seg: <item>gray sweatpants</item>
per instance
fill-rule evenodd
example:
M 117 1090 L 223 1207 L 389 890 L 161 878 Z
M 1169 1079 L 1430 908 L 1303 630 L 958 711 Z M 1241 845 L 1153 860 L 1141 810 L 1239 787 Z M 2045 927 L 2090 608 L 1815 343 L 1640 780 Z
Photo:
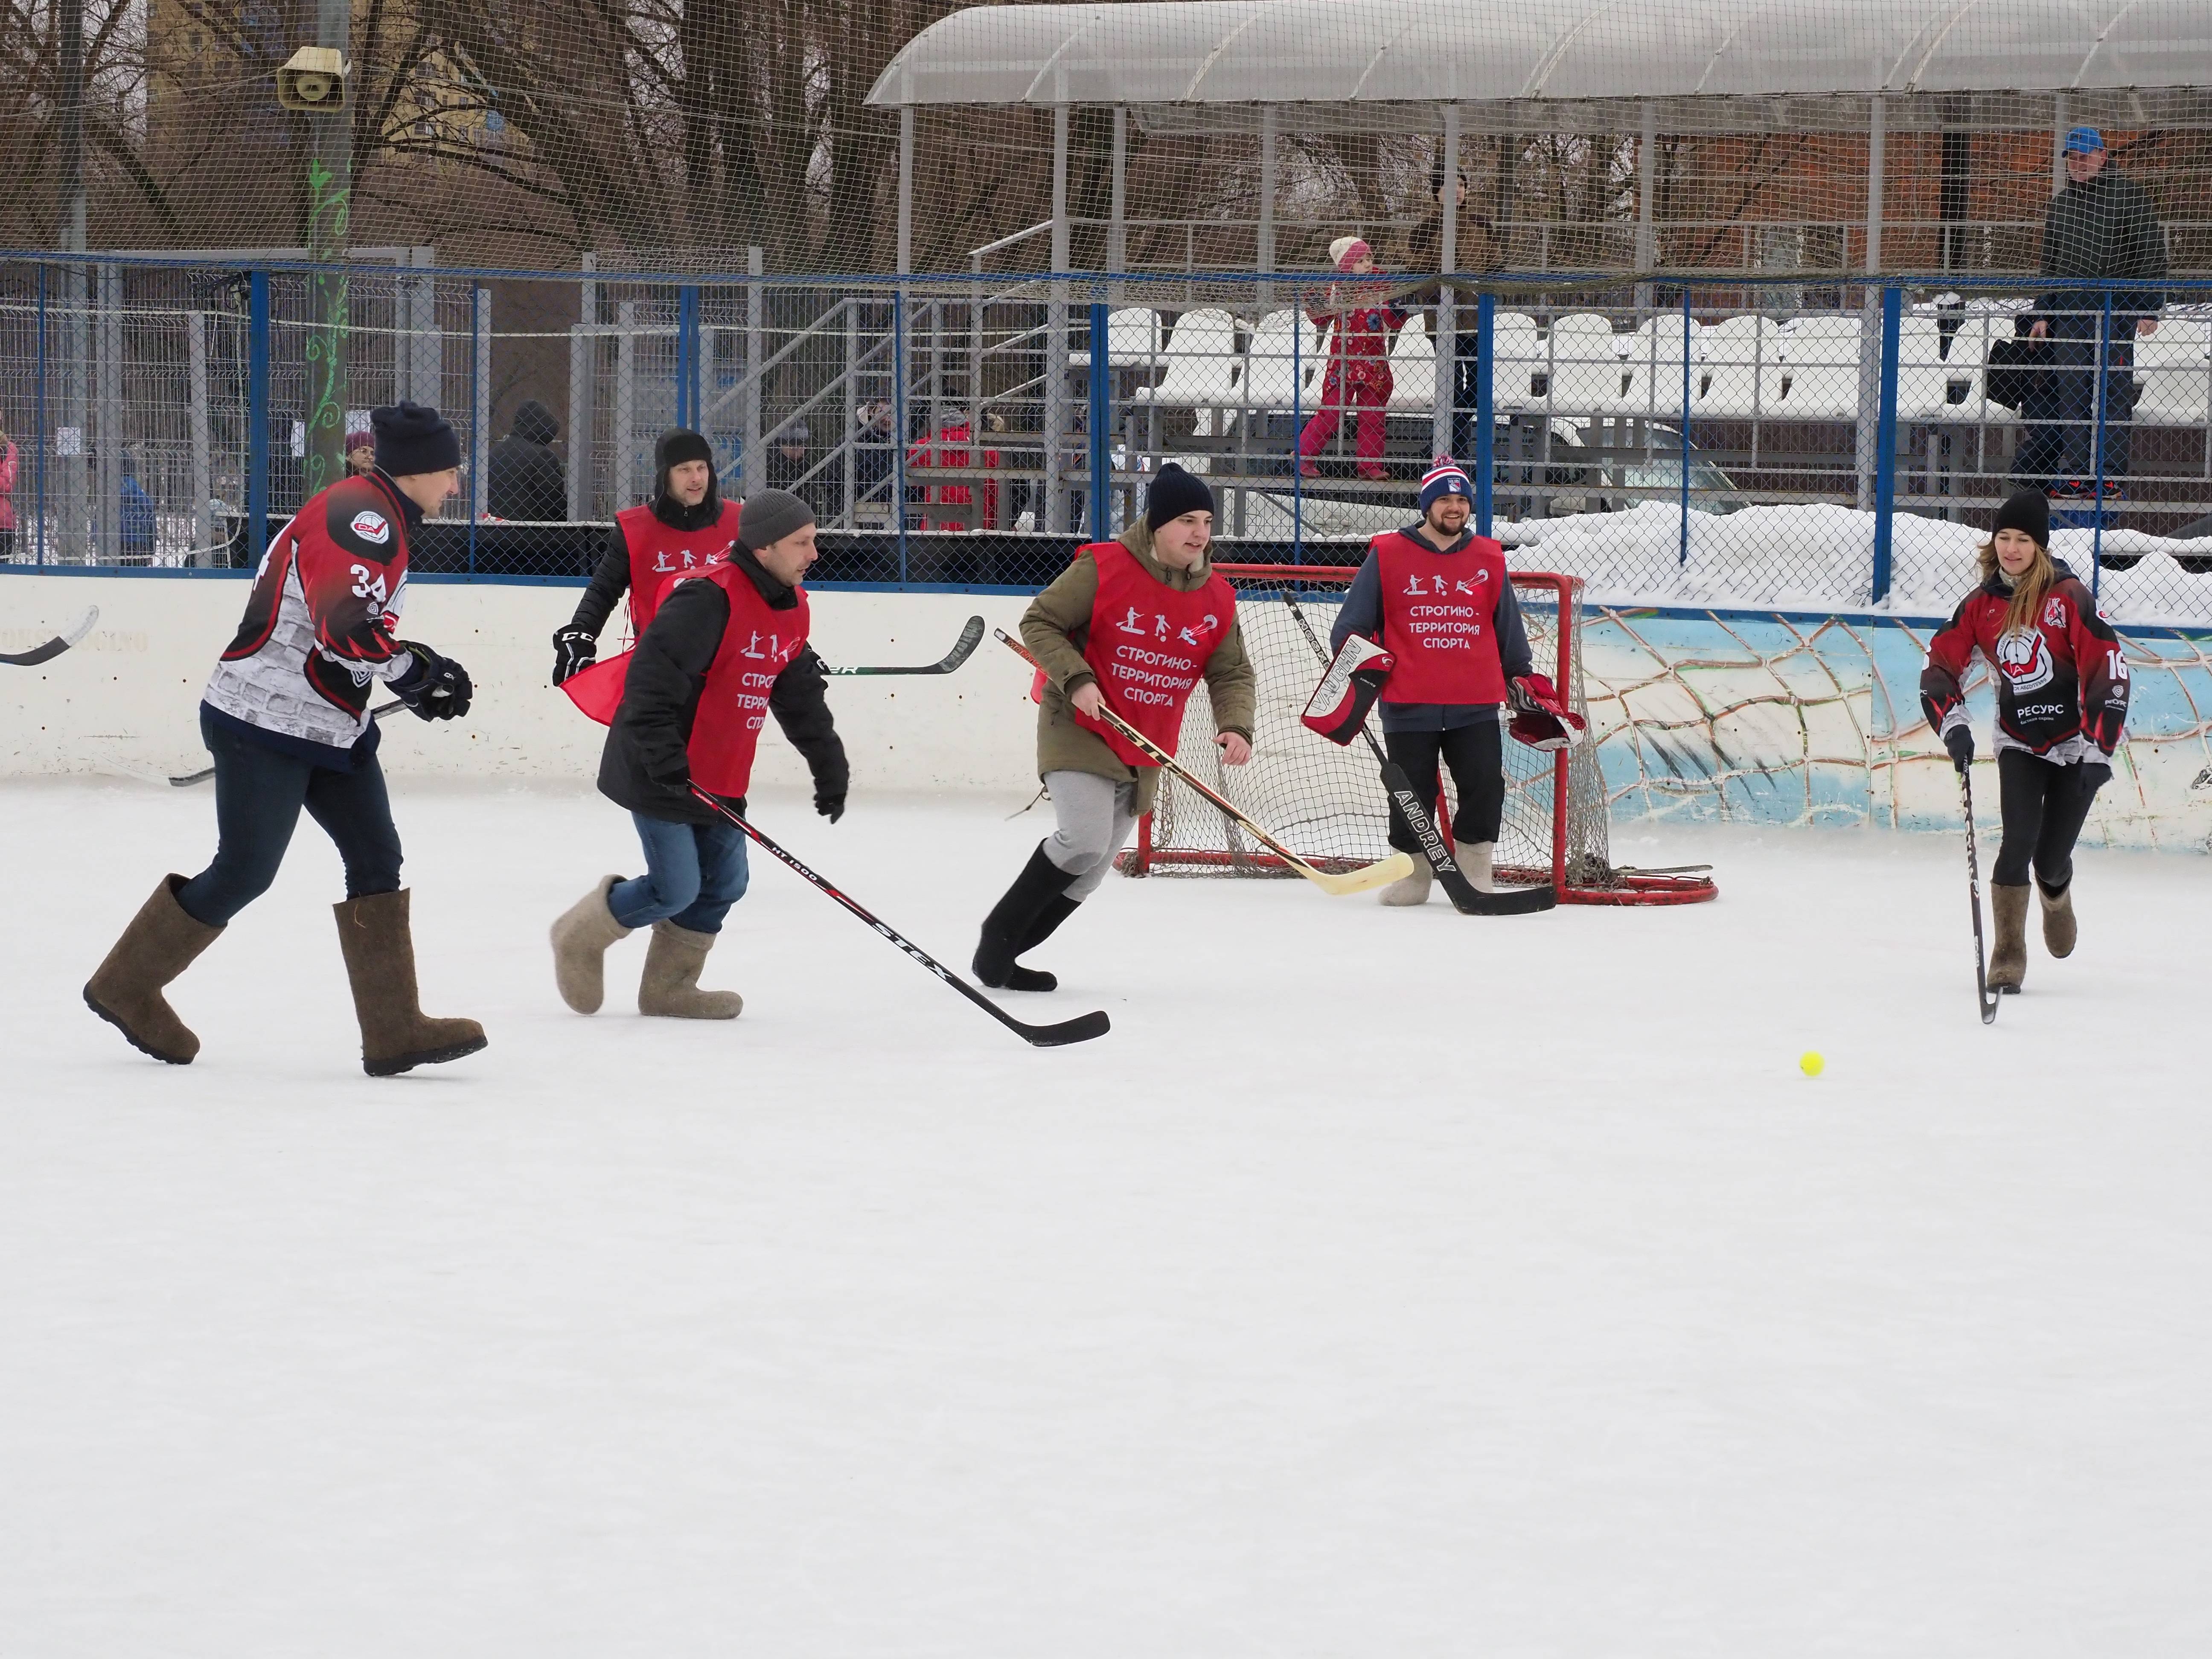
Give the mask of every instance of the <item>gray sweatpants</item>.
M 1066 895 L 1079 902 L 1086 900 L 1103 881 L 1115 856 L 1129 838 L 1136 821 L 1134 781 L 1117 783 L 1095 774 L 1074 770 L 1054 770 L 1042 778 L 1057 815 L 1057 829 L 1042 844 L 1047 858 L 1059 869 L 1075 877 Z

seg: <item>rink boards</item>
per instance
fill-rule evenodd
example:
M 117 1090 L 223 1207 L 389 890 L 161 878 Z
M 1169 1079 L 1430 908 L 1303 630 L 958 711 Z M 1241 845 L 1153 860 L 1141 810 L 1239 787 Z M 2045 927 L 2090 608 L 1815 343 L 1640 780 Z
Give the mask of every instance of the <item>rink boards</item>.
M 1650 819 L 1942 830 L 1956 821 L 1949 766 L 1919 714 L 1917 685 L 1933 620 L 1865 614 L 1827 617 L 1746 610 L 1611 610 L 1587 611 L 1587 692 L 1615 825 Z M 233 634 L 246 590 L 236 576 L 58 576 L 9 572 L 0 577 L 0 650 L 27 647 L 98 605 L 100 624 L 70 653 L 36 670 L 0 669 L 0 775 L 118 773 L 156 777 L 205 765 L 197 727 L 197 698 L 216 653 Z M 463 659 L 477 685 L 473 714 L 459 728 L 386 721 L 382 757 L 397 775 L 590 781 L 603 735 L 550 687 L 550 635 L 574 609 L 574 584 L 428 580 L 410 585 L 404 631 Z M 831 698 L 862 789 L 1011 793 L 1034 787 L 1028 673 L 1009 653 L 986 647 L 957 674 L 939 678 L 845 678 L 833 684 Z M 2128 741 L 2084 836 L 2089 844 L 2199 851 L 2212 839 L 2212 787 L 2193 787 L 2212 759 L 2212 633 L 2133 627 L 2122 633 L 2134 686 Z M 1022 593 L 816 590 L 812 597 L 816 645 L 830 662 L 927 662 L 944 653 L 971 614 L 1012 630 L 1027 602 Z M 786 744 L 762 745 L 761 784 L 799 785 L 804 769 Z M 1985 750 L 1990 708 L 1985 675 L 1975 677 L 1969 701 Z

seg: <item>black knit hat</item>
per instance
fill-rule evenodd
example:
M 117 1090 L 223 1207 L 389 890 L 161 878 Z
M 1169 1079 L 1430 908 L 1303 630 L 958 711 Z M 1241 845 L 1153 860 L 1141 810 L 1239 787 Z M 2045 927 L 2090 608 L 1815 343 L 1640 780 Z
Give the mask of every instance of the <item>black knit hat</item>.
M 1181 515 L 1194 511 L 1216 512 L 1215 498 L 1206 483 L 1171 462 L 1163 465 L 1149 489 L 1146 499 L 1146 524 L 1153 532 Z
M 396 406 L 375 408 L 370 416 L 377 468 L 394 478 L 456 469 L 462 464 L 460 447 L 455 429 L 436 410 L 403 399 Z
M 2008 497 L 1997 511 L 1991 533 L 2008 529 L 2024 532 L 2047 551 L 2050 545 L 2051 529 L 2048 501 L 2043 491 L 2021 489 Z
M 657 471 L 664 476 L 674 465 L 694 461 L 704 461 L 712 465 L 714 459 L 712 447 L 708 440 L 698 431 L 678 428 L 664 432 L 656 442 L 655 457 Z

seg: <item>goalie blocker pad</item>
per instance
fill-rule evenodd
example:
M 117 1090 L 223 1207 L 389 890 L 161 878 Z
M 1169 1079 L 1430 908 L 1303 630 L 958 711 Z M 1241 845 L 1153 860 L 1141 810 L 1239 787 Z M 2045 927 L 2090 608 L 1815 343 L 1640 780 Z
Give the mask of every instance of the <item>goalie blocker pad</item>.
M 1583 738 L 1586 727 L 1585 719 L 1569 709 L 1547 676 L 1533 673 L 1513 679 L 1508 690 L 1514 713 L 1509 727 L 1514 738 L 1538 750 L 1554 750 L 1572 745 Z
M 1348 745 L 1358 733 L 1395 665 L 1395 656 L 1366 638 L 1355 635 L 1348 636 L 1333 659 L 1301 716 L 1303 725 L 1339 745 Z

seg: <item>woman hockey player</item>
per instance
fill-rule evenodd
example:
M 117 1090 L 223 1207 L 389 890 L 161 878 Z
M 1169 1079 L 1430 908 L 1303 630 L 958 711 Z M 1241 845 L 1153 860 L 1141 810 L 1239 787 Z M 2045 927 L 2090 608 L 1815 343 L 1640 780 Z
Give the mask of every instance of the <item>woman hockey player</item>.
M 1385 750 L 1424 802 L 1439 799 L 1440 761 L 1450 769 L 1460 802 L 1449 828 L 1460 870 L 1479 891 L 1494 891 L 1492 860 L 1504 797 L 1499 714 L 1516 683 L 1532 673 L 1530 652 L 1500 543 L 1473 534 L 1471 482 L 1456 465 L 1443 458 L 1421 482 L 1419 523 L 1374 538 L 1330 633 L 1333 653 L 1353 633 L 1376 640 L 1397 659 L 1381 696 Z M 1413 906 L 1427 901 L 1433 875 L 1411 832 L 1393 816 L 1391 846 L 1416 856 L 1413 871 L 1377 895 L 1385 906 Z
M 1117 541 L 1088 544 L 1031 605 L 1020 623 L 1023 640 L 1041 666 L 1037 767 L 1058 823 L 984 922 L 973 967 L 978 980 L 994 988 L 1050 992 L 1055 975 L 1018 966 L 1016 958 L 1044 941 L 1098 887 L 1139 817 L 1152 809 L 1159 768 L 1099 718 L 1107 706 L 1170 754 L 1175 750 L 1188 698 L 1200 677 L 1206 681 L 1224 763 L 1239 766 L 1249 761 L 1256 684 L 1234 616 L 1235 594 L 1208 562 L 1215 501 L 1205 482 L 1170 463 L 1154 477 L 1143 519 L 1129 526 Z
M 348 899 L 336 907 L 337 930 L 361 1030 L 364 1069 L 379 1077 L 472 1054 L 486 1044 L 476 1021 L 425 1018 L 418 1010 L 408 890 L 400 887 L 401 850 L 377 756 L 378 727 L 366 710 L 372 688 L 383 684 L 424 720 L 456 719 L 467 714 L 473 688 L 459 664 L 395 635 L 406 581 L 409 540 L 424 516 L 458 492 L 459 438 L 437 411 L 405 402 L 372 412 L 376 465 L 371 475 L 345 478 L 310 499 L 269 547 L 239 629 L 204 691 L 200 731 L 214 758 L 219 843 L 212 863 L 197 877 L 166 876 L 83 989 L 86 1003 L 144 1053 L 174 1065 L 190 1064 L 200 1045 L 161 993 L 274 880 L 303 807 L 335 842 L 343 861 Z
M 1322 391 L 1322 406 L 1304 427 L 1298 443 L 1301 470 L 1311 477 L 1318 470 L 1313 459 L 1340 431 L 1347 410 L 1357 412 L 1357 450 L 1359 477 L 1378 480 L 1387 476 L 1382 463 L 1386 433 L 1385 413 L 1395 381 L 1389 360 L 1392 337 L 1408 313 L 1388 302 L 1387 290 L 1370 283 L 1330 285 L 1326 308 L 1310 313 L 1329 351 Z M 1344 237 L 1331 244 L 1330 255 L 1339 272 L 1348 276 L 1370 275 L 1375 269 L 1370 244 L 1356 237 Z
M 1986 975 L 1990 990 L 2018 992 L 2024 979 L 2028 884 L 2032 872 L 2041 899 L 2043 939 L 2052 957 L 2065 958 L 2075 948 L 2077 929 L 2071 890 L 2073 848 L 2099 788 L 2109 780 L 2129 702 L 2130 679 L 2120 647 L 2086 585 L 2049 554 L 2049 502 L 2039 490 L 2021 490 L 2001 505 L 1991 538 L 1978 552 L 1982 580 L 1931 641 L 1921 688 L 1924 712 L 1960 771 L 1971 763 L 1975 746 L 1964 702 L 1962 679 L 1976 649 L 1992 665 L 1998 700 L 1995 737 L 2003 833 L 1990 884 L 1996 941 Z
M 644 848 L 647 873 L 629 880 L 606 876 L 551 927 L 557 990 L 573 1011 L 592 1014 L 603 1002 L 605 951 L 639 927 L 653 927 L 637 1001 L 641 1014 L 695 1018 L 735 1018 L 743 1005 L 737 993 L 700 990 L 697 981 L 726 915 L 748 886 L 744 836 L 690 794 L 693 783 L 743 810 L 759 734 L 769 713 L 810 763 L 817 811 L 835 823 L 845 811 L 848 764 L 827 704 L 822 665 L 808 646 L 809 610 L 801 580 L 816 556 L 814 516 L 802 500 L 785 491 L 764 490 L 744 503 L 744 538 L 668 588 L 629 656 L 599 769 L 599 790 L 631 813 Z M 620 672 L 611 661 L 596 673 Z
M 739 507 L 721 497 L 709 442 L 701 433 L 681 428 L 665 432 L 656 443 L 656 486 L 650 503 L 618 511 L 600 562 L 569 623 L 553 635 L 556 656 L 551 682 L 557 686 L 596 660 L 598 640 L 617 601 L 629 592 L 633 638 L 641 636 L 671 583 L 724 558 L 738 532 Z

